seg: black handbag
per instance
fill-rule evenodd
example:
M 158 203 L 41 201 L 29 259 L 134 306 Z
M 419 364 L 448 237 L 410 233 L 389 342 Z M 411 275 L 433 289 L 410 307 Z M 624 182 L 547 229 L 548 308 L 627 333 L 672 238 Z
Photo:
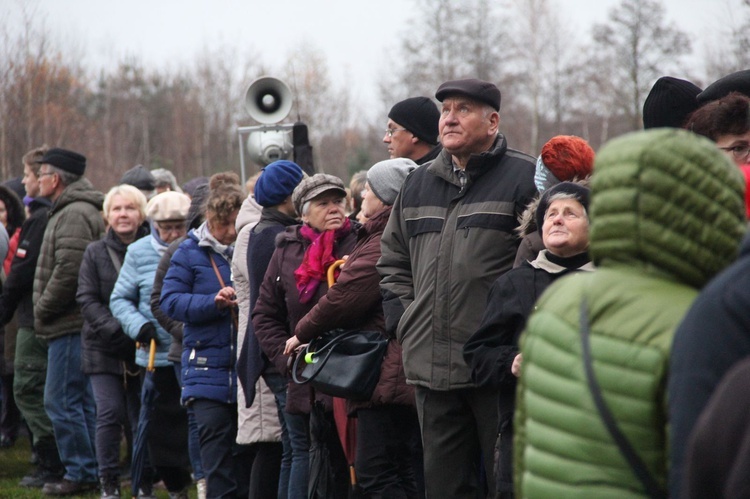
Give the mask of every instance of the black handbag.
M 303 351 L 297 355 L 292 368 L 292 378 L 296 384 L 309 384 L 321 393 L 356 401 L 366 401 L 370 399 L 380 376 L 382 363 L 387 347 L 388 339 L 378 331 L 346 330 L 338 329 L 329 332 L 310 342 Z M 299 375 L 299 364 L 302 358 L 307 364 Z

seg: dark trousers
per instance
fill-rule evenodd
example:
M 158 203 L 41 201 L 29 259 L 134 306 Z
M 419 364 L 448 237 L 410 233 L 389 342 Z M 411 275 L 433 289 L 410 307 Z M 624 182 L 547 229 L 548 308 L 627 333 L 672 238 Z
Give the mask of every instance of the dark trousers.
M 207 496 L 213 498 L 224 498 L 247 497 L 247 491 L 241 492 L 236 469 L 236 455 L 238 451 L 236 442 L 237 428 L 237 404 L 228 404 L 206 399 L 198 399 L 192 402 L 192 406 L 199 432 L 201 460 L 207 482 Z
M 21 415 L 16 403 L 13 391 L 14 374 L 0 376 L 0 390 L 2 393 L 2 400 L 0 412 L 0 439 L 3 445 L 13 445 L 18 437 L 21 421 Z
M 496 490 L 493 472 L 494 464 L 494 453 L 498 424 L 497 391 L 485 388 L 472 388 L 444 391 L 438 391 L 416 386 L 416 399 L 421 428 L 424 452 L 426 497 L 431 498 L 444 497 L 474 499 L 485 496 L 487 491 Z M 483 463 L 487 484 L 483 484 L 480 478 L 480 456 Z
M 251 444 L 238 445 L 239 453 L 236 457 L 237 466 L 241 474 L 237 476 L 239 483 L 247 483 L 248 493 L 246 498 L 253 499 L 275 498 L 277 495 L 282 452 L 282 444 L 278 442 L 256 442 Z
M 127 376 L 116 374 L 90 374 L 89 376 L 96 404 L 96 431 L 95 444 L 100 476 L 109 475 L 119 475 L 120 446 L 123 432 L 130 432 L 132 428 L 137 428 L 140 405 L 140 380 L 136 377 Z M 131 455 L 130 448 L 127 455 Z
M 151 417 L 148 434 L 148 445 L 150 460 L 156 471 L 170 492 L 180 491 L 192 483 L 189 470 L 190 463 L 188 448 L 188 421 L 186 409 L 180 405 L 181 389 L 172 366 L 171 366 L 156 367 L 154 372 L 146 375 L 153 376 L 154 387 L 158 395 L 153 401 Z
M 420 431 L 416 410 L 412 407 L 397 405 L 384 405 L 357 411 L 357 441 L 355 467 L 358 483 L 367 498 L 385 498 L 402 499 L 424 497 L 424 492 L 419 492 L 414 468 L 415 454 L 421 456 Z

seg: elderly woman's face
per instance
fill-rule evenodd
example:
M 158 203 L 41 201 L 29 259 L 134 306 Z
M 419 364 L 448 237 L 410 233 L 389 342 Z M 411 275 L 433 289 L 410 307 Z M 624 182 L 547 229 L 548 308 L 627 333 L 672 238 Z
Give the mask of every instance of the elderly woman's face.
M 178 239 L 186 235 L 187 231 L 187 223 L 183 220 L 169 220 L 167 221 L 162 221 L 154 222 L 160 238 L 166 243 L 169 244 Z
M 208 220 L 208 229 L 214 238 L 220 243 L 227 246 L 235 242 L 237 235 L 236 226 L 236 221 L 239 211 L 239 209 L 230 214 L 230 216 L 225 220 L 220 220 L 209 215 Z
M 129 197 L 119 194 L 115 194 L 112 198 L 107 215 L 107 219 L 108 223 L 116 235 L 125 240 L 130 240 L 135 236 L 140 225 L 143 223 L 144 219 L 137 202 Z
M 302 220 L 313 228 L 321 232 L 328 230 L 334 230 L 339 228 L 343 225 L 345 218 L 345 197 L 338 191 L 329 191 L 321 194 L 310 201 L 308 212 L 302 215 Z
M 554 255 L 562 257 L 569 257 L 585 252 L 589 244 L 589 223 L 583 206 L 576 199 L 559 199 L 551 202 L 545 214 L 542 233 L 543 242 L 546 249 Z

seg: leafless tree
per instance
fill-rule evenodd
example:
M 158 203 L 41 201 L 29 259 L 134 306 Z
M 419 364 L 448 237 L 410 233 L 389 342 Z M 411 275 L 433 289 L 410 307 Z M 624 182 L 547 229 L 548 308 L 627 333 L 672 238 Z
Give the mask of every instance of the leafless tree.
M 290 83 L 295 99 L 294 119 L 300 118 L 308 127 L 310 140 L 314 148 L 316 170 L 334 174 L 346 179 L 348 175 L 344 158 L 356 147 L 356 133 L 352 133 L 351 96 L 346 82 L 335 83 L 330 76 L 327 60 L 320 50 L 312 42 L 305 42 L 289 53 L 281 76 Z
M 592 62 L 597 65 L 612 61 L 616 85 L 612 88 L 616 97 L 615 103 L 618 108 L 628 119 L 632 130 L 642 127 L 642 104 L 650 87 L 656 79 L 675 67 L 681 57 L 691 52 L 690 38 L 672 23 L 665 22 L 665 8 L 660 0 L 623 0 L 620 4 L 610 11 L 608 24 L 594 25 L 593 34 L 597 56 Z

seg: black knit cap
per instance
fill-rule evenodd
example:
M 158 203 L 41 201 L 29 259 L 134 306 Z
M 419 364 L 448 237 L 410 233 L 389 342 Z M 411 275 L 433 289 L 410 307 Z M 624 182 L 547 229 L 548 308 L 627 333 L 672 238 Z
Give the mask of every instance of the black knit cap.
M 436 145 L 438 141 L 438 125 L 440 117 L 440 113 L 434 102 L 430 98 L 420 96 L 406 99 L 395 104 L 391 109 L 388 115 L 390 119 L 402 126 L 421 140 L 432 145 Z
M 549 207 L 551 197 L 561 193 L 573 195 L 588 212 L 590 200 L 590 189 L 578 183 L 566 181 L 557 184 L 545 191 L 540 200 L 535 215 L 536 219 L 537 229 L 540 235 L 542 234 L 544 220 L 546 212 Z
M 498 88 L 492 83 L 477 79 L 463 79 L 444 82 L 438 89 L 435 95 L 437 99 L 441 102 L 446 98 L 452 95 L 458 94 L 467 96 L 471 98 L 487 104 L 499 112 L 501 100 L 501 94 Z
M 643 106 L 643 121 L 645 129 L 660 127 L 681 128 L 689 115 L 700 106 L 695 97 L 702 91 L 699 87 L 689 81 L 667 76 L 658 79 L 647 96 Z
M 735 72 L 721 78 L 711 84 L 697 96 L 698 103 L 702 104 L 723 98 L 732 92 L 739 92 L 750 98 L 750 69 Z
M 82 155 L 75 152 L 59 148 L 50 148 L 42 158 L 36 162 L 40 164 L 48 164 L 73 174 L 78 175 L 83 175 L 86 167 L 86 158 Z

